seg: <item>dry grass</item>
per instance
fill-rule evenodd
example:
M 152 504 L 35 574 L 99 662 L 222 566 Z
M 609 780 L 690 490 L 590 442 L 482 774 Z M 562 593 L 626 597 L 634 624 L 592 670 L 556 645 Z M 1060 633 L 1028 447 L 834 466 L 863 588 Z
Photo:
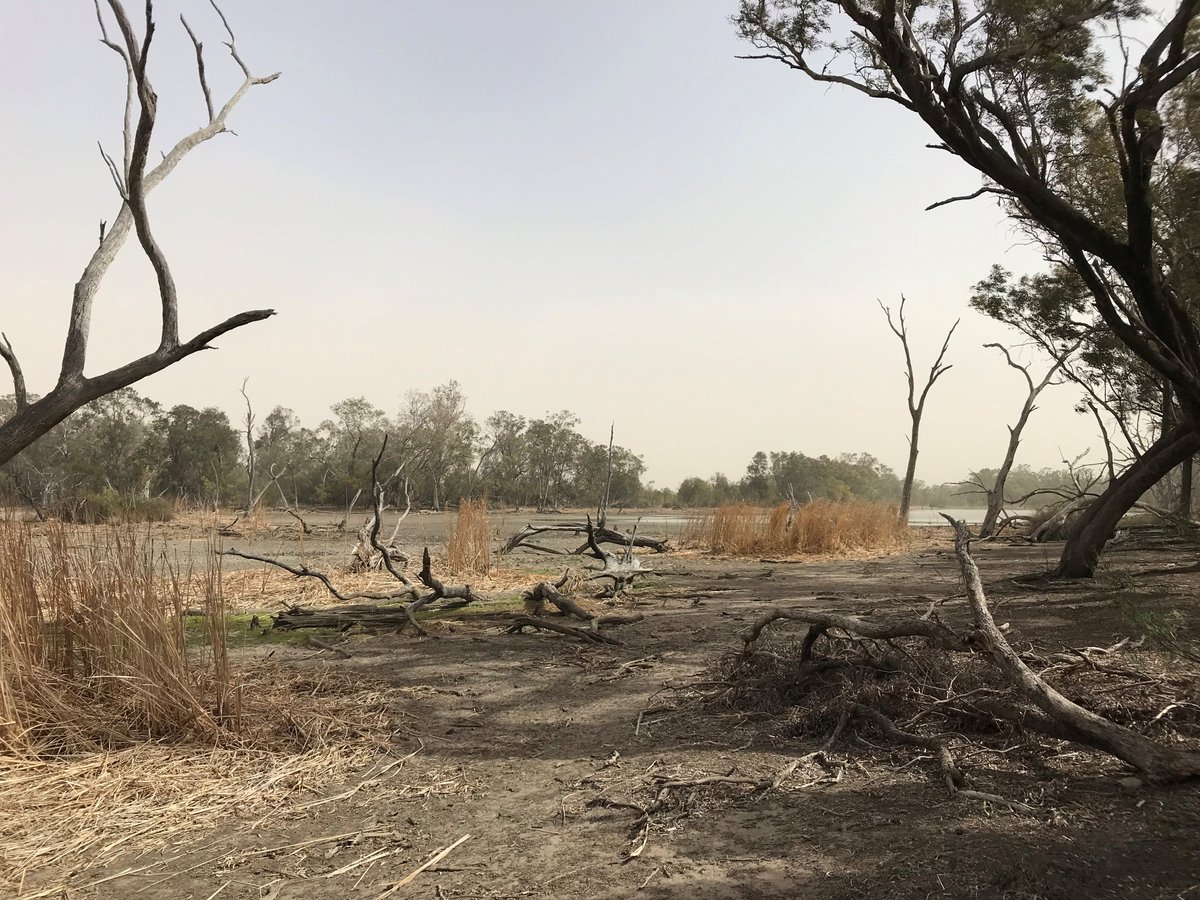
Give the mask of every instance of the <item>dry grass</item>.
M 108 864 L 123 854 L 156 852 L 151 864 L 170 870 L 169 848 L 192 844 L 204 829 L 232 821 L 250 831 L 263 821 L 305 815 L 315 807 L 356 798 L 364 803 L 396 802 L 471 789 L 459 770 L 429 769 L 413 772 L 416 741 L 401 710 L 409 690 L 380 686 L 369 679 L 321 668 L 299 673 L 282 665 L 258 664 L 246 678 L 245 726 L 220 747 L 150 742 L 111 752 L 82 754 L 53 760 L 0 760 L 0 801 L 6 813 L 0 824 L 0 896 L 63 896 L 62 887 L 48 884 L 65 863 L 78 872 Z M 29 882 L 28 893 L 5 890 Z
M 208 569 L 200 588 L 207 621 L 217 623 L 208 643 L 210 654 L 188 654 L 182 616 L 191 573 L 171 572 L 152 544 L 131 530 L 115 528 L 71 529 L 55 524 L 38 533 L 21 524 L 0 523 L 0 754 L 39 758 L 123 746 L 136 741 L 198 735 L 210 741 L 238 723 L 237 691 L 230 678 L 221 631 L 225 613 L 219 570 Z
M 226 586 L 216 553 L 200 573 L 172 569 L 144 529 L 43 527 L 0 522 L 0 810 L 0 896 L 65 896 L 57 877 L 68 864 L 79 873 L 111 862 L 122 855 L 164 850 L 194 841 L 196 830 L 232 821 L 246 827 L 278 815 L 302 815 L 310 807 L 354 797 L 408 799 L 465 789 L 461 772 L 425 771 L 411 777 L 405 761 L 416 742 L 402 710 L 408 691 L 318 666 L 302 671 L 260 660 L 243 672 L 234 668 L 227 652 Z M 206 632 L 202 647 L 187 646 L 182 613 L 188 606 L 203 607 Z
M 745 504 L 727 504 L 689 523 L 682 537 L 682 544 L 729 556 L 760 556 L 764 554 L 807 554 L 840 555 L 864 551 L 891 549 L 906 544 L 909 530 L 898 526 L 896 508 L 882 504 L 859 502 L 838 503 L 829 501 L 814 501 L 799 507 L 783 503 L 771 508 L 758 507 Z
M 476 500 L 464 500 L 460 505 L 456 520 L 447 538 L 446 562 L 448 573 L 453 576 L 464 576 L 468 575 L 485 576 L 491 571 L 493 528 L 486 499 Z

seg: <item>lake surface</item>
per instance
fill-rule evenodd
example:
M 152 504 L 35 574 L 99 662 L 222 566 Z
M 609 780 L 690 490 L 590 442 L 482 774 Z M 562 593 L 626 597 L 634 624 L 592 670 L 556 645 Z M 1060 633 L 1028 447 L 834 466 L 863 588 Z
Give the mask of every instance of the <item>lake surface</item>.
M 942 514 L 946 514 L 969 525 L 978 525 L 982 523 L 986 510 L 985 508 L 935 509 L 928 508 L 910 509 L 909 518 L 909 524 L 914 527 L 943 526 L 947 524 Z M 1006 510 L 1011 515 L 1028 515 L 1030 510 Z
M 945 513 L 969 525 L 980 525 L 986 512 L 985 508 L 953 508 L 947 509 L 915 508 L 910 510 L 909 525 L 916 527 L 945 526 L 946 523 L 941 514 Z M 662 514 L 653 513 L 642 515 L 640 528 L 647 533 L 658 531 L 676 532 L 686 526 L 695 516 L 684 513 L 674 513 Z M 609 525 L 621 530 L 628 529 L 639 517 L 635 515 L 609 515 Z M 1008 510 L 1010 514 L 1028 514 L 1028 510 Z

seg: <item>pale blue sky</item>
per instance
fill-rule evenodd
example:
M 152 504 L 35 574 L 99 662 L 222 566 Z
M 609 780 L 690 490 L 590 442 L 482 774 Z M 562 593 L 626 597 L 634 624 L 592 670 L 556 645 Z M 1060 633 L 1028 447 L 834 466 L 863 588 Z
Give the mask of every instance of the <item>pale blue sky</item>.
M 907 293 L 919 360 L 925 364 L 952 320 L 964 316 L 949 357 L 955 365 L 931 398 L 919 477 L 936 482 L 997 461 L 1022 394 L 1020 382 L 982 342 L 1016 338 L 965 309 L 970 288 L 997 260 L 1020 272 L 1038 264 L 989 202 L 922 212 L 933 199 L 974 189 L 977 177 L 948 157 L 922 148 L 928 136 L 897 108 L 813 84 L 775 64 L 735 60 L 741 47 L 727 21 L 734 0 L 348 2 L 342 5 L 225 0 L 243 55 L 256 72 L 284 71 L 279 82 L 255 89 L 230 120 L 238 135 L 200 147 L 150 199 L 151 214 L 180 286 L 183 328 L 190 332 L 243 308 L 274 306 L 280 316 L 222 339 L 219 352 L 203 354 L 139 386 L 156 400 L 238 409 L 244 375 L 261 412 L 282 402 L 315 426 L 332 402 L 359 393 L 395 413 L 405 392 L 457 378 L 479 419 L 501 407 L 530 416 L 569 407 L 598 441 L 615 418 L 619 441 L 645 455 L 650 478 L 669 485 L 690 474 L 740 473 L 754 450 L 869 451 L 899 469 L 907 452 L 900 351 L 875 303 Z M 124 74 L 115 55 L 99 45 L 91 3 L 2 1 L 0 27 L 11 38 L 0 60 L 0 106 L 4 111 L 0 320 L 22 356 L 32 391 L 47 389 L 57 368 L 72 286 L 117 202 L 94 142 L 118 149 Z M 152 72 L 160 97 L 159 147 L 198 124 L 203 111 L 180 10 L 206 42 L 215 94 L 237 81 L 207 2 L 160 0 Z M 89 371 L 152 347 L 158 328 L 151 270 L 131 241 L 98 298 Z M 1033 421 L 1021 460 L 1040 466 L 1098 444 L 1088 423 L 1069 411 L 1074 394 L 1060 388 Z

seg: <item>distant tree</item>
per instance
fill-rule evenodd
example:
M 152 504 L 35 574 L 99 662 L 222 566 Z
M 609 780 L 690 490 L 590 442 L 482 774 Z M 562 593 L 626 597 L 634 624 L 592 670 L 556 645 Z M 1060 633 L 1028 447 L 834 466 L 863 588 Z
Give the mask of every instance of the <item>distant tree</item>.
M 484 427 L 490 441 L 485 458 L 481 460 L 480 471 L 490 495 L 495 499 L 518 505 L 526 503 L 525 483 L 530 463 L 530 454 L 525 434 L 526 428 L 526 418 L 501 409 L 494 413 L 486 420 Z
M 560 506 L 580 454 L 585 445 L 584 439 L 575 430 L 580 420 L 571 412 L 565 410 L 545 418 L 531 421 L 526 428 L 526 439 L 529 455 L 529 476 L 537 506 L 545 508 L 554 508 Z
M 241 437 L 233 428 L 226 413 L 216 408 L 197 409 L 187 405 L 176 405 L 168 411 L 163 421 L 166 464 L 160 477 L 165 490 L 177 497 L 199 500 L 219 506 L 224 496 L 237 484 L 243 472 L 239 457 Z
M 385 413 L 370 403 L 362 396 L 339 401 L 330 407 L 334 417 L 321 423 L 319 432 L 326 449 L 324 460 L 326 483 L 325 497 L 341 505 L 346 510 L 340 525 L 345 526 L 356 502 L 364 492 L 370 490 L 370 476 L 372 460 L 390 426 Z
M 714 506 L 713 499 L 714 495 L 713 486 L 708 480 L 697 477 L 690 477 L 682 481 L 677 491 L 678 502 L 681 506 L 691 508 Z
M 451 380 L 427 393 L 411 393 L 405 419 L 429 483 L 433 509 L 440 509 L 443 501 L 443 485 L 450 472 L 466 470 L 474 457 L 478 428 L 466 410 L 466 400 L 457 381 Z
M 904 311 L 906 300 L 902 295 L 897 317 L 893 319 L 891 310 L 880 302 L 889 327 L 902 344 L 905 361 L 905 371 L 907 383 L 907 405 L 911 421 L 908 460 L 902 485 L 898 516 L 901 526 L 907 526 L 919 449 L 919 436 L 927 398 L 933 386 L 952 366 L 943 363 L 950 341 L 959 322 L 952 325 L 922 387 L 918 391 Z
M 767 454 L 762 451 L 757 451 L 747 468 L 747 473 L 742 483 L 742 494 L 745 499 L 756 502 L 765 502 L 772 498 L 774 486 L 772 482 L 772 475 Z

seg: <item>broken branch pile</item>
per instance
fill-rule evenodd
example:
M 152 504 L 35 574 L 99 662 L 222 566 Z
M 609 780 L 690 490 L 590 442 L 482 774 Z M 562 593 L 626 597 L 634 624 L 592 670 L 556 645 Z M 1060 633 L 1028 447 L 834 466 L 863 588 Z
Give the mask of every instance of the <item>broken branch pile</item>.
M 828 735 L 827 746 L 846 732 L 872 733 L 888 742 L 915 746 L 933 755 L 948 795 L 985 800 L 1019 811 L 1029 811 L 1026 805 L 972 789 L 969 772 L 957 761 L 967 741 L 978 745 L 971 757 L 993 750 L 1014 764 L 1025 751 L 1031 763 L 1046 756 L 1045 738 L 1071 742 L 1113 755 L 1133 767 L 1146 782 L 1165 783 L 1200 777 L 1200 709 L 1186 703 L 1195 673 L 1156 673 L 1138 665 L 1114 664 L 1115 657 L 1138 648 L 1127 640 L 1106 648 L 1090 647 L 1050 654 L 1016 650 L 991 615 L 979 573 L 969 549 L 969 533 L 961 523 L 951 523 L 972 621 L 959 629 L 929 614 L 904 618 L 842 615 L 809 608 L 773 609 L 763 615 L 743 636 L 743 649 L 726 659 L 690 696 L 701 705 L 771 714 L 776 735 L 782 718 L 793 733 Z M 771 634 L 771 626 L 786 620 L 809 625 L 802 635 Z

